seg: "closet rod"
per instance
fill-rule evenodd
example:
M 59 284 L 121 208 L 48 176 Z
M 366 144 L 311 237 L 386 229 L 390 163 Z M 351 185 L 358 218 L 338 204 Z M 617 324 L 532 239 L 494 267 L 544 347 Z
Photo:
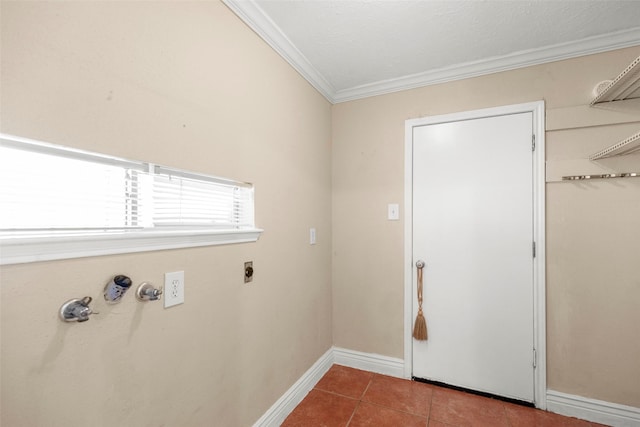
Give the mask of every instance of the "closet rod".
M 640 177 L 640 173 L 632 172 L 630 173 L 621 173 L 586 175 L 563 176 L 562 179 L 563 181 L 572 180 L 581 180 L 600 179 L 621 178 L 625 178 Z

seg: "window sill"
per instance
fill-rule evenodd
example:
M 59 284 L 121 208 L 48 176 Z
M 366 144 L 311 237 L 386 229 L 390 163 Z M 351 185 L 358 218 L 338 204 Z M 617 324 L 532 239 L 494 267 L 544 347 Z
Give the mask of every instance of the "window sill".
M 259 229 L 248 229 L 246 230 L 212 230 L 206 231 L 198 230 L 127 232 L 121 232 L 108 234 L 75 235 L 69 236 L 4 238 L 0 239 L 0 265 L 16 264 L 86 257 L 184 248 L 244 243 L 257 241 L 263 231 Z

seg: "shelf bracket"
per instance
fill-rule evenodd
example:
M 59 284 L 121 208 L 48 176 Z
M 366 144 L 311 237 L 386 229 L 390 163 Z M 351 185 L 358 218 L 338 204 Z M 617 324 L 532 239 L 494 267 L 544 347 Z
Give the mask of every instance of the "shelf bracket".
M 614 156 L 621 155 L 629 154 L 640 150 L 640 132 L 620 142 L 602 150 L 590 156 L 588 160 L 597 160 Z
M 640 97 L 640 57 L 638 57 L 617 77 L 604 87 L 592 101 L 590 104 L 592 106 L 599 103 L 613 101 L 618 101 L 628 99 L 636 98 Z

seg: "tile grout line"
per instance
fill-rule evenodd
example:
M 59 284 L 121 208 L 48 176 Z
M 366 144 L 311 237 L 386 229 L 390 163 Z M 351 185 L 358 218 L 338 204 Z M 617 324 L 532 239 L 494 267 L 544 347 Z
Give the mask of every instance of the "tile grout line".
M 509 427 L 512 427 L 512 424 L 507 413 L 506 406 L 504 402 L 502 404 L 502 408 L 506 422 Z
M 515 425 L 509 416 L 509 414 L 507 410 L 507 403 L 505 402 L 503 402 L 503 408 L 505 412 L 505 417 L 509 426 L 512 427 Z
M 336 392 L 323 389 L 319 388 L 314 388 L 314 390 L 329 394 L 337 396 L 359 401 L 360 399 L 356 397 L 349 396 L 344 394 L 341 394 Z
M 430 425 L 431 418 L 433 405 L 434 395 L 434 390 L 432 387 L 431 392 L 431 396 L 429 404 L 429 410 L 427 418 L 427 427 Z
M 363 401 L 358 401 L 358 402 L 351 415 L 345 427 L 348 427 L 350 424 L 355 415 L 356 412 L 362 402 Z
M 424 418 L 428 425 L 430 417 L 430 411 L 433 399 L 433 392 L 431 395 L 431 399 L 429 403 L 429 413 L 425 416 L 409 411 L 396 408 L 367 400 L 366 402 L 364 399 L 366 393 L 371 386 L 376 376 L 385 376 L 382 374 L 378 374 L 374 373 L 370 381 L 362 395 L 360 399 L 360 403 L 366 403 L 373 406 L 390 410 L 415 417 Z M 358 403 L 358 408 L 360 405 Z
M 375 374 L 373 374 L 370 379 L 365 389 L 358 400 L 358 402 L 351 415 L 345 427 L 349 426 L 358 409 L 362 402 L 362 399 L 366 393 L 370 386 L 373 381 Z
M 373 402 L 363 400 L 361 403 L 366 403 L 369 405 L 389 410 L 395 412 L 408 415 L 415 417 L 422 418 L 428 421 L 429 417 L 418 414 L 404 410 L 399 409 Z

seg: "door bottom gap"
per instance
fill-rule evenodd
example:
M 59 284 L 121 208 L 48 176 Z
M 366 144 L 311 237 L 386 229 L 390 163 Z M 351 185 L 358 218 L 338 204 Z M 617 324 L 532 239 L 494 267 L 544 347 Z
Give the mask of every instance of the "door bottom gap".
M 412 381 L 420 382 L 437 386 L 480 396 L 502 401 L 522 406 L 530 407 L 535 408 L 534 403 L 521 400 L 517 399 L 510 398 L 489 393 L 466 388 L 452 385 L 445 383 L 437 381 L 412 376 Z

